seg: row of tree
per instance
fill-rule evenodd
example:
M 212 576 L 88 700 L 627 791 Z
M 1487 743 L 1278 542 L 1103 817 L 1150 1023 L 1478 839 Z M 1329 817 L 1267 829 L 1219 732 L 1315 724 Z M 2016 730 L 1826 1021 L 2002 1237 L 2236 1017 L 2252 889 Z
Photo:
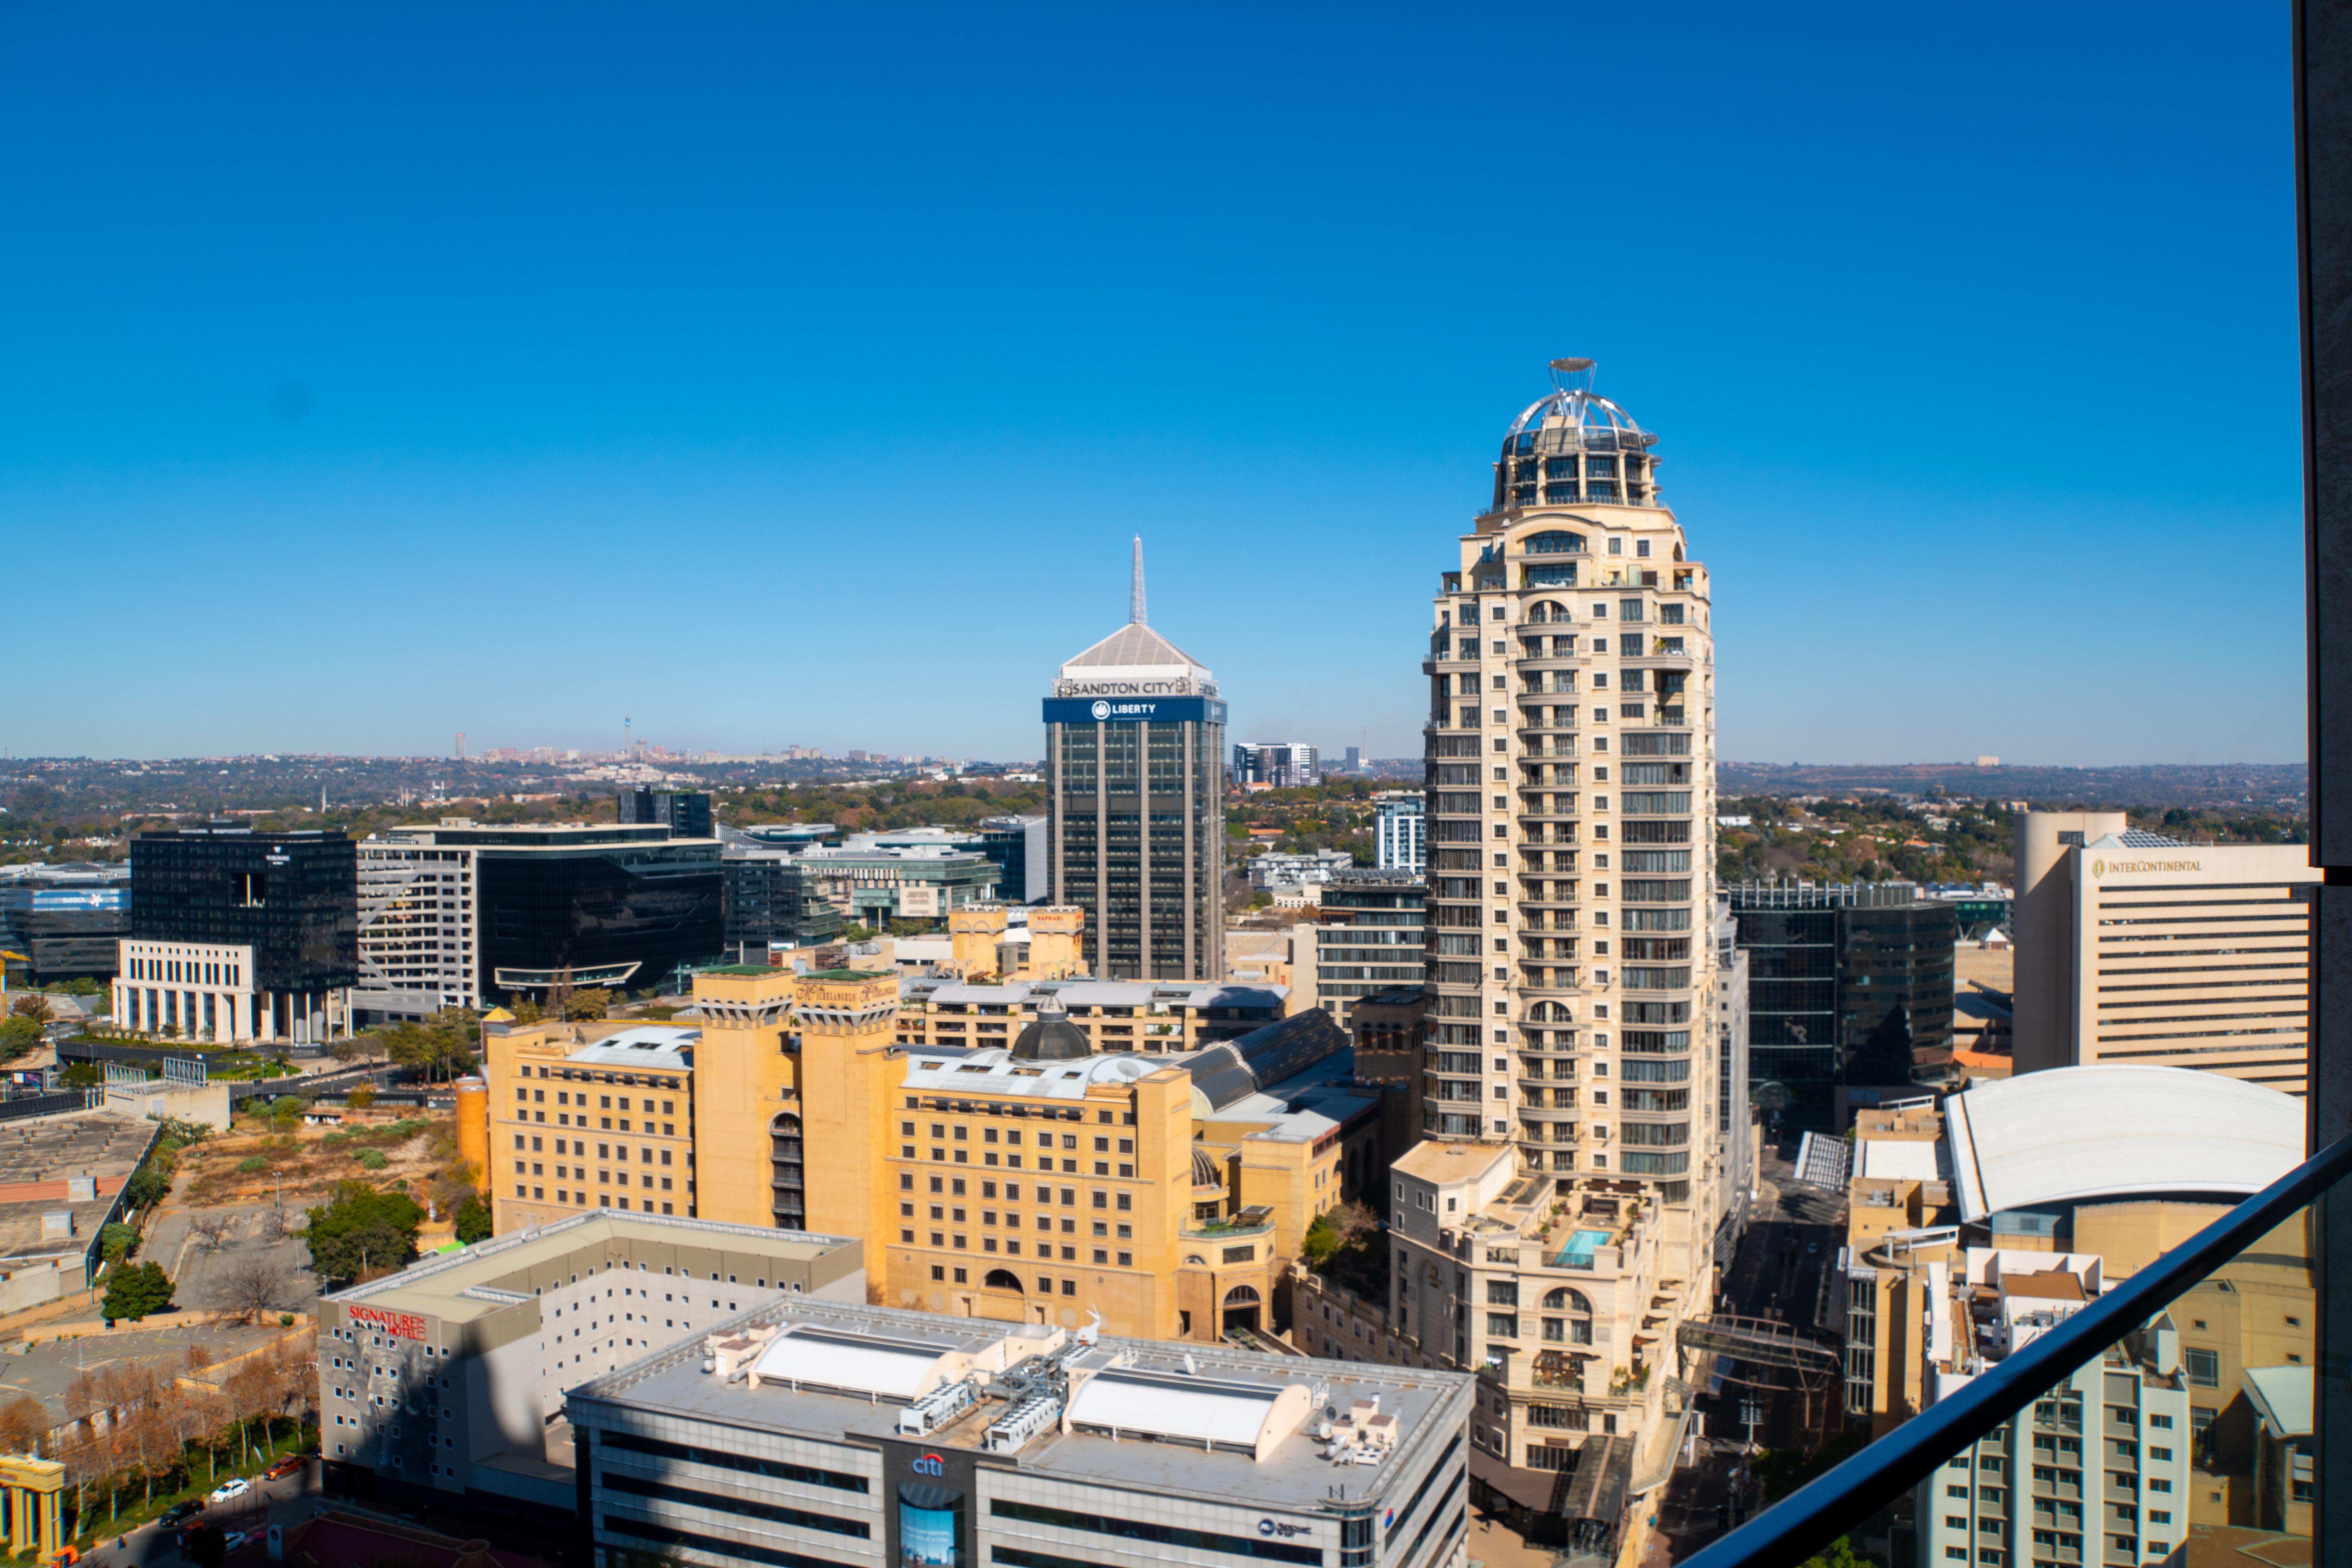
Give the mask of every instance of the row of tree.
M 99 1497 L 110 1521 L 133 1492 L 151 1501 L 158 1488 L 173 1491 L 199 1479 L 213 1485 L 223 1464 L 252 1463 L 266 1452 L 272 1435 L 297 1432 L 314 1419 L 318 1403 L 317 1358 L 307 1339 L 296 1335 L 236 1362 L 223 1377 L 205 1377 L 214 1359 L 203 1345 L 188 1346 L 178 1367 L 153 1362 L 118 1362 L 78 1374 L 64 1393 L 62 1424 L 41 1400 L 23 1395 L 0 1407 L 0 1449 L 37 1454 L 64 1464 L 80 1533 L 90 1528 Z

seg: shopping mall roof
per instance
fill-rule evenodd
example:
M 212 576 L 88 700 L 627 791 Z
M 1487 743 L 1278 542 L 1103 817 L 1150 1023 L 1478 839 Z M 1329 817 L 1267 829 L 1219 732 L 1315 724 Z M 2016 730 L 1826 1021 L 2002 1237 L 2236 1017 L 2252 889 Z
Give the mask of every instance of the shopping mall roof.
M 1993 1213 L 2057 1204 L 2136 1195 L 2250 1194 L 2279 1178 L 2304 1158 L 2305 1109 L 2301 1100 L 2257 1085 L 2191 1069 L 2137 1066 L 2086 1066 L 2036 1072 L 1972 1089 L 1946 1103 L 1946 1129 L 1961 1219 L 1974 1222 Z
M 699 1029 L 665 1026 L 643 1026 L 606 1037 L 567 1055 L 566 1063 L 624 1067 L 635 1070 L 686 1071 L 692 1067 L 691 1048 L 699 1037 Z

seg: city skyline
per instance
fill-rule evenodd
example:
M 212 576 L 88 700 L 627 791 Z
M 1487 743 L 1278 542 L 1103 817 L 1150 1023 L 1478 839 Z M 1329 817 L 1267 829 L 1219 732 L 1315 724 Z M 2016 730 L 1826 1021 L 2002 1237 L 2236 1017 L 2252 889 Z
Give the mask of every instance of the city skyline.
M 3 742 L 12 752 L 163 755 L 295 750 L 437 754 L 453 731 L 595 744 L 623 711 L 698 747 L 1026 752 L 1028 671 L 1062 658 L 1070 627 L 1117 614 L 1127 540 L 1151 542 L 1159 608 L 1236 691 L 1236 734 L 1310 739 L 1319 716 L 1343 712 L 1377 757 L 1415 751 L 1420 540 L 1465 522 L 1486 489 L 1487 433 L 1560 353 L 1597 357 L 1601 388 L 1677 438 L 1661 483 L 1746 592 L 1724 624 L 1726 756 L 1878 759 L 1981 753 L 2079 763 L 2284 759 L 2304 746 L 2291 198 L 2276 92 L 2284 34 L 2215 32 L 2188 8 L 2147 8 L 2120 37 L 2093 16 L 2032 16 L 2039 49 L 1935 16 L 1772 19 L 1720 9 L 1683 37 L 1673 73 L 1583 77 L 1572 123 L 1630 138 L 1627 181 L 1512 151 L 1567 140 L 1554 93 L 1495 82 L 1490 32 L 1470 16 L 1333 30 L 1307 18 L 1254 19 L 1245 50 L 1213 17 L 1147 35 L 1160 71 L 1128 73 L 1139 22 L 1011 37 L 947 12 L 881 51 L 858 20 L 715 10 L 659 35 L 476 17 L 463 56 L 354 17 L 96 29 L 72 13 L 14 17 L 0 119 L 19 147 L 5 275 L 28 310 L 0 374 L 0 497 L 23 583 L 104 595 L 108 637 L 28 638 Z M 2227 636 L 2148 636 L 2211 563 L 2239 584 Z M 1579 36 L 1590 58 L 1636 58 L 1655 41 L 1644 18 L 1612 13 Z M 706 574 L 777 595 L 757 615 L 687 596 Z M 2225 400 L 2227 432 L 2182 441 L 2183 404 Z M 896 199 L 907 167 L 940 170 L 919 203 Z M 1982 243 L 1992 213 L 2032 246 Z M 1537 307 L 1496 308 L 1532 269 Z M 859 693 L 891 691 L 889 735 Z

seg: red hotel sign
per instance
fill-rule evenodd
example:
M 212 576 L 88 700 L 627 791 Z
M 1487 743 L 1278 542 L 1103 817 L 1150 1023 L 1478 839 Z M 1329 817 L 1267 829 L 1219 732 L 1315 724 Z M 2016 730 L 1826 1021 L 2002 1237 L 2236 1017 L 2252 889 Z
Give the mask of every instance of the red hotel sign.
M 426 1322 L 422 1315 L 355 1305 L 347 1309 L 348 1315 L 352 1322 L 400 1338 L 422 1342 L 426 1338 Z

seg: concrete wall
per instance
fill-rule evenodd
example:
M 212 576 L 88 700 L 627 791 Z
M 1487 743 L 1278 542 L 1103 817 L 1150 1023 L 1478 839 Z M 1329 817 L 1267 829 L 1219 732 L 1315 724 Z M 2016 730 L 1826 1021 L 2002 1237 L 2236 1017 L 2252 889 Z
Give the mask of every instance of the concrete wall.
M 229 1086 L 226 1082 L 184 1087 L 152 1079 L 147 1085 L 107 1086 L 107 1108 L 128 1114 L 153 1118 L 167 1118 L 202 1124 L 217 1131 L 228 1131 L 231 1117 Z

